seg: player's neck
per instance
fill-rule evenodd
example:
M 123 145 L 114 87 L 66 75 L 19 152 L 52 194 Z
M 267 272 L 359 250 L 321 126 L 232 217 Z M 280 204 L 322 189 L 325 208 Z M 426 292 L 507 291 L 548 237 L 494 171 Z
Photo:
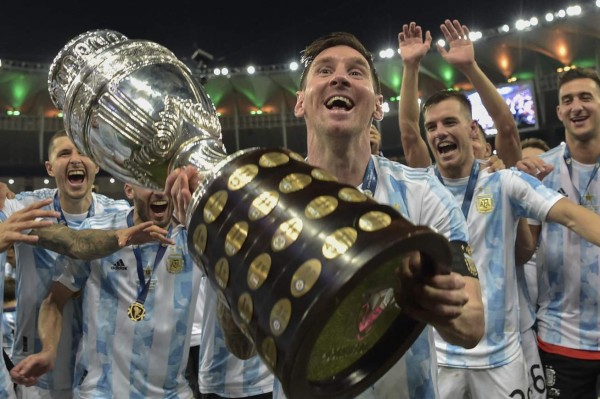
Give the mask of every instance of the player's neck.
M 567 135 L 566 139 L 569 149 L 572 158 L 577 161 L 583 164 L 594 164 L 597 162 L 600 155 L 600 137 L 594 137 L 583 140 L 575 138 L 569 135 Z
M 473 163 L 476 162 L 473 157 L 470 161 L 459 164 L 443 166 L 438 163 L 438 169 L 442 177 L 452 179 L 458 179 L 462 178 L 469 177 L 473 166 Z
M 67 196 L 59 194 L 59 198 L 61 209 L 65 212 L 72 214 L 80 214 L 84 213 L 88 211 L 91 205 L 92 201 L 92 197 L 91 193 L 80 199 L 67 198 Z
M 310 164 L 325 170 L 334 175 L 338 180 L 341 183 L 357 186 L 363 182 L 365 171 L 370 158 L 370 153 L 363 151 L 361 155 L 350 152 L 333 152 L 325 150 L 326 151 L 310 151 L 307 159 Z

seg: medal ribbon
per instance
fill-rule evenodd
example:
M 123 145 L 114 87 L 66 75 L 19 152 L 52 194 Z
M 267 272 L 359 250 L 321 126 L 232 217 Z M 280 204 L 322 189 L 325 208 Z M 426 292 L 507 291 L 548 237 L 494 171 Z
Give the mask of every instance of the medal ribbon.
M 480 170 L 479 161 L 474 161 L 470 174 L 462 204 L 461 209 L 466 220 L 468 215 L 474 192 L 475 187 L 477 180 L 478 174 Z M 437 167 L 437 165 L 434 169 L 436 175 L 441 183 L 445 186 L 445 183 Z
M 362 191 L 369 196 L 369 192 L 371 197 L 374 197 L 377 184 L 377 178 L 378 178 L 376 170 L 373 159 L 370 156 L 369 161 L 363 180 L 362 187 Z
M 147 281 L 146 280 L 144 274 L 141 249 L 137 246 L 133 246 L 133 250 L 136 258 L 138 276 L 142 289 L 139 293 L 135 303 L 143 305 L 147 296 L 152 278 L 152 277 L 157 266 L 160 262 L 166 251 L 167 246 L 159 243 L 159 247 L 156 253 L 152 271 Z M 132 227 L 134 224 L 133 218 L 134 210 L 131 210 L 127 216 L 127 221 L 128 227 Z M 172 224 L 171 224 L 168 231 L 167 238 L 170 237 L 172 229 Z
M 58 191 L 56 191 L 54 198 L 54 203 L 53 203 L 55 211 L 59 212 L 60 214 L 59 218 L 57 219 L 59 223 L 64 225 L 67 226 L 67 221 L 62 210 L 58 196 Z M 94 202 L 92 198 L 92 201 L 88 210 L 87 218 L 93 217 L 95 214 L 94 206 Z
M 573 182 L 572 175 L 572 157 L 568 145 L 565 145 L 565 149 L 563 157 L 568 169 L 569 176 L 575 192 L 578 197 L 578 203 L 583 206 L 583 199 L 585 195 L 588 191 L 589 187 L 600 167 L 600 155 L 598 158 L 595 165 L 591 175 L 583 193 L 583 195 L 577 188 Z

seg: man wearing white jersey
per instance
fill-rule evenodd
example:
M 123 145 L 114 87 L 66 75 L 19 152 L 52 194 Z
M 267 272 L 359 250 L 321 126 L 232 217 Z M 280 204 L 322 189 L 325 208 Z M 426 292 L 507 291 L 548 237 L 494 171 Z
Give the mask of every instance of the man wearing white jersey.
M 480 339 L 483 329 L 482 305 L 476 271 L 465 252 L 468 239 L 463 216 L 450 195 L 435 178 L 420 170 L 416 170 L 371 154 L 369 131 L 373 120 L 383 118 L 381 89 L 371 56 L 357 38 L 348 33 L 332 33 L 316 40 L 304 50 L 303 59 L 305 67 L 295 108 L 295 116 L 304 118 L 307 126 L 308 162 L 332 173 L 342 182 L 373 193 L 376 200 L 393 206 L 413 223 L 428 225 L 445 235 L 450 241 L 453 249 L 452 274 L 432 276 L 420 281 L 407 268 L 401 268 L 402 283 L 416 288 L 399 296 L 401 308 L 407 315 L 435 326 L 449 341 L 464 347 L 473 347 Z M 381 379 L 358 397 L 363 398 L 402 398 L 423 399 L 438 398 L 436 382 L 436 362 L 431 327 L 426 327 L 423 333 L 399 361 Z M 228 312 L 218 312 L 228 346 L 237 356 L 248 356 L 254 353 L 252 346 L 234 325 Z M 189 202 L 188 180 L 194 174 L 187 169 L 175 176 L 171 191 L 178 199 L 177 204 L 185 204 Z M 273 397 L 284 397 L 277 383 Z
M 78 398 L 192 398 L 192 392 L 185 376 L 191 330 L 200 283 L 200 270 L 193 262 L 187 250 L 187 233 L 183 226 L 171 224 L 172 206 L 167 197 L 149 190 L 125 184 L 126 195 L 135 203 L 133 209 L 88 219 L 82 224 L 82 228 L 105 229 L 110 230 L 133 226 L 148 221 L 169 229 L 169 238 L 175 243 L 168 246 L 156 243 L 127 247 L 101 259 L 84 262 L 61 256 L 57 261 L 57 270 L 61 273 L 53 284 L 51 292 L 40 309 L 40 334 L 43 348 L 41 352 L 24 360 L 20 371 L 23 382 L 30 383 L 41 373 L 49 369 L 64 354 L 57 351 L 57 344 L 60 339 L 62 310 L 71 297 L 82 291 L 83 317 L 83 333 L 77 353 L 74 394 Z
M 257 355 L 245 360 L 237 358 L 227 349 L 222 331 L 218 324 L 216 312 L 217 294 L 207 279 L 204 279 L 204 297 L 202 325 L 202 334 L 200 347 L 198 383 L 202 399 L 237 398 L 267 399 L 272 397 L 273 385 L 273 376 Z
M 475 60 L 473 43 L 468 39 L 468 30 L 463 30 L 458 21 L 456 28 L 448 21 L 441 27 L 449 47 L 447 51 L 438 45 L 439 52 L 446 61 L 464 73 L 480 96 L 497 129 L 495 140 L 498 156 L 509 166 L 514 166 L 521 158 L 520 138 L 515 121 L 509 109 L 493 84 L 485 75 Z M 403 32 L 398 36 L 404 68 L 401 95 L 405 100 L 400 102 L 399 111 L 399 122 L 401 129 L 401 140 L 406 153 L 408 165 L 426 167 L 432 164 L 427 145 L 421 137 L 419 127 L 419 106 L 416 100 L 417 96 L 419 66 L 422 58 L 429 50 L 431 43 L 431 34 L 427 32 L 423 41 L 421 28 L 413 22 L 409 25 L 404 25 Z M 535 319 L 522 268 L 517 269 L 518 296 L 520 309 L 519 320 L 521 339 L 528 371 L 529 385 L 527 395 L 530 399 L 545 398 L 545 386 L 540 358 L 535 341 L 535 335 L 532 329 Z M 535 248 L 535 244 L 526 220 L 521 219 L 519 226 L 515 255 L 518 266 L 522 264 L 530 258 Z M 476 122 L 476 130 L 470 133 L 474 157 L 478 159 L 486 159 L 490 156 L 491 150 L 480 125 Z M 450 31 L 457 34 L 453 36 Z
M 117 201 L 92 192 L 95 177 L 99 169 L 90 159 L 81 155 L 64 131 L 59 131 L 50 140 L 46 168 L 48 175 L 54 177 L 57 189 L 42 189 L 18 194 L 15 199 L 5 201 L 4 212 L 8 215 L 36 201 L 47 199 L 53 200 L 44 208 L 57 211 L 59 215 L 55 220 L 72 228 L 77 228 L 86 218 L 129 208 L 127 201 Z M 15 248 L 17 267 L 17 306 L 13 360 L 16 364 L 28 355 L 41 351 L 40 340 L 37 330 L 37 316 L 39 307 L 50 289 L 57 253 L 23 243 L 16 243 Z M 18 386 L 18 395 L 20 399 L 55 398 L 70 398 L 72 394 L 72 380 L 75 351 L 80 333 L 80 312 L 77 301 L 72 301 L 64 311 L 63 324 L 64 333 L 59 348 L 61 353 L 72 353 L 73 357 L 63 356 L 58 360 L 53 371 L 39 380 L 36 386 L 30 387 Z
M 600 249 L 594 241 L 584 239 L 555 223 L 543 223 L 541 227 L 540 244 L 537 261 L 541 268 L 538 275 L 538 343 L 545 370 L 549 398 L 596 398 L 596 381 L 600 374 Z M 595 214 L 600 213 L 600 178 L 598 171 L 600 164 L 600 78 L 595 71 L 584 69 L 574 69 L 563 74 L 559 81 L 559 101 L 557 113 L 565 128 L 566 145 L 561 145 L 540 156 L 543 161 L 553 166 L 553 171 L 543 178 L 544 185 L 565 195 L 568 201 L 585 207 Z M 537 174 L 536 166 L 518 165 L 529 172 Z M 588 224 L 596 223 L 589 219 Z
M 493 173 L 481 167 L 474 157 L 471 138 L 476 132 L 476 122 L 472 120 L 470 104 L 464 95 L 455 91 L 441 91 L 430 97 L 424 104 L 424 118 L 427 141 L 436 161 L 436 166 L 429 169 L 446 185 L 465 214 L 473 248 L 473 256 L 479 268 L 481 286 L 485 309 L 485 336 L 475 348 L 467 349 L 452 345 L 436 333 L 436 345 L 438 357 L 440 394 L 445 398 L 480 397 L 508 398 L 527 397 L 528 385 L 527 372 L 520 343 L 519 324 L 519 308 L 515 266 L 515 231 L 520 218 L 526 217 L 557 222 L 600 244 L 600 224 L 590 225 L 590 220 L 600 223 L 600 217 L 582 207 L 575 206 L 557 193 L 544 187 L 538 180 L 515 170 L 504 170 Z M 457 21 L 447 22 L 441 27 L 447 41 L 468 41 L 468 29 Z M 419 114 L 405 115 L 417 121 Z M 404 101 L 417 101 L 416 95 Z
M 49 218 L 56 217 L 56 213 L 48 210 L 40 210 L 41 207 L 48 205 L 49 201 L 42 201 L 33 204 L 22 210 L 14 213 L 11 217 L 7 218 L 4 212 L 0 211 L 0 264 L 4 264 L 8 247 L 17 242 L 24 242 L 33 244 L 38 241 L 38 236 L 34 234 L 25 234 L 21 232 L 24 230 L 45 228 L 54 222 L 37 218 Z M 16 398 L 15 391 L 7 368 L 8 364 L 5 363 L 4 356 L 0 361 L 0 397 L 5 398 L 12 399 Z M 0 298 L 3 298 L 4 280 L 4 268 L 0 269 Z M 0 312 L 2 312 L 2 306 L 0 306 Z

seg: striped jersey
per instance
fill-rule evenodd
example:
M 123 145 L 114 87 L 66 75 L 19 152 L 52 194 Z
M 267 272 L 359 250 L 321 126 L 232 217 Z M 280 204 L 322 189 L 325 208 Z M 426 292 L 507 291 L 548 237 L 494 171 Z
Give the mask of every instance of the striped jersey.
M 13 385 L 11 378 L 7 369 L 4 360 L 4 356 L 0 361 L 0 397 L 12 399 L 16 397 L 14 392 Z M 3 298 L 4 292 L 4 267 L 2 267 L 0 271 L 0 298 Z M 0 255 L 0 265 L 4 265 L 6 262 L 6 252 L 2 252 Z M 0 210 L 0 223 L 5 221 L 7 218 L 6 214 Z M 5 331 L 8 326 L 3 321 L 2 326 L 2 333 L 4 334 L 8 331 Z M 4 316 L 2 307 L 0 307 L 0 315 L 4 321 Z
M 51 285 L 57 254 L 41 248 L 17 242 L 15 246 L 15 253 L 17 265 L 16 273 L 17 297 L 17 307 L 13 356 L 15 364 L 27 356 L 38 352 L 42 349 L 37 330 L 38 315 L 40 306 L 47 295 Z M 58 353 L 72 353 L 73 357 L 63 356 L 56 360 L 54 370 L 40 377 L 37 384 L 41 389 L 60 390 L 71 389 L 75 352 L 80 334 L 80 308 L 78 299 L 69 303 L 63 310 L 62 329 L 63 333 L 58 348 Z M 82 220 L 88 215 L 99 215 L 129 208 L 129 204 L 122 200 L 115 200 L 99 194 L 92 193 L 92 203 L 88 213 L 79 217 L 74 217 L 64 214 L 68 227 L 78 229 Z M 14 200 L 6 200 L 4 211 L 9 215 L 35 202 L 56 196 L 58 189 L 40 189 L 34 191 L 17 194 Z M 55 210 L 53 202 L 41 209 Z
M 189 399 L 193 394 L 184 376 L 189 352 L 190 337 L 201 273 L 188 254 L 186 230 L 181 225 L 173 228 L 171 235 L 176 244 L 168 246 L 153 271 L 157 253 L 161 244 L 154 242 L 140 245 L 142 277 L 150 282 L 145 304 L 145 315 L 139 322 L 129 318 L 129 308 L 137 299 L 142 286 L 133 247 L 128 246 L 107 257 L 91 261 L 78 261 L 65 257 L 59 257 L 56 270 L 62 272 L 56 279 L 73 292 L 82 291 L 83 319 L 83 333 L 77 353 L 75 369 L 75 397 L 86 398 L 182 398 Z M 107 229 L 126 228 L 129 210 L 88 219 L 82 224 L 82 228 Z
M 600 247 L 594 245 L 559 224 L 553 223 L 543 223 L 537 262 L 541 267 L 538 284 L 539 288 L 538 301 L 538 336 L 544 342 L 577 350 L 600 351 Z M 566 145 L 560 145 L 540 156 L 544 161 L 554 166 L 554 171 L 544 179 L 543 184 L 552 189 L 564 193 L 571 202 L 579 203 L 580 197 L 583 205 L 600 214 L 600 173 L 596 173 L 591 180 L 595 165 L 583 165 L 572 159 L 572 176 L 570 176 L 564 157 Z
M 204 304 L 202 322 L 202 334 L 200 347 L 198 383 L 200 392 L 204 394 L 213 393 L 223 397 L 231 397 L 235 398 L 252 396 L 273 391 L 273 375 L 257 356 L 244 360 L 238 359 L 227 350 L 222 331 L 218 325 L 216 312 L 217 294 L 208 279 L 204 279 Z
M 414 169 L 378 156 L 372 155 L 372 159 L 376 173 L 376 188 L 371 190 L 376 201 L 392 206 L 404 217 L 415 225 L 426 225 L 444 235 L 448 240 L 469 242 L 467 228 L 464 217 L 455 200 L 437 179 L 429 174 L 427 169 Z M 427 326 L 411 347 L 397 363 L 371 387 L 356 397 L 366 399 L 394 398 L 427 399 L 438 398 L 436 351 L 431 327 Z M 278 382 L 273 393 L 275 399 L 285 397 Z M 366 189 L 364 181 L 362 189 Z
M 516 228 L 519 218 L 527 217 L 539 220 L 544 220 L 551 207 L 563 197 L 548 189 L 538 180 L 515 169 L 511 169 L 490 173 L 483 169 L 478 175 L 467 217 L 467 222 L 474 261 L 478 268 L 484 310 L 485 328 L 484 336 L 475 348 L 469 349 L 447 343 L 436 332 L 435 337 L 438 359 L 438 363 L 443 366 L 465 368 L 487 368 L 498 367 L 509 363 L 520 354 L 520 335 L 518 291 L 514 253 L 515 247 Z M 454 196 L 458 204 L 462 205 L 469 177 L 457 179 L 444 179 L 445 185 Z

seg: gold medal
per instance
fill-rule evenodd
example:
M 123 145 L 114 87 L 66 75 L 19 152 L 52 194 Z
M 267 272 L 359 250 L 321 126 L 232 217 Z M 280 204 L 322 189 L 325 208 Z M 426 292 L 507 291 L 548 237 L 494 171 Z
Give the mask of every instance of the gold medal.
M 129 306 L 128 311 L 128 315 L 131 320 L 135 322 L 137 322 L 143 320 L 145 315 L 145 310 L 144 305 L 136 301 Z

